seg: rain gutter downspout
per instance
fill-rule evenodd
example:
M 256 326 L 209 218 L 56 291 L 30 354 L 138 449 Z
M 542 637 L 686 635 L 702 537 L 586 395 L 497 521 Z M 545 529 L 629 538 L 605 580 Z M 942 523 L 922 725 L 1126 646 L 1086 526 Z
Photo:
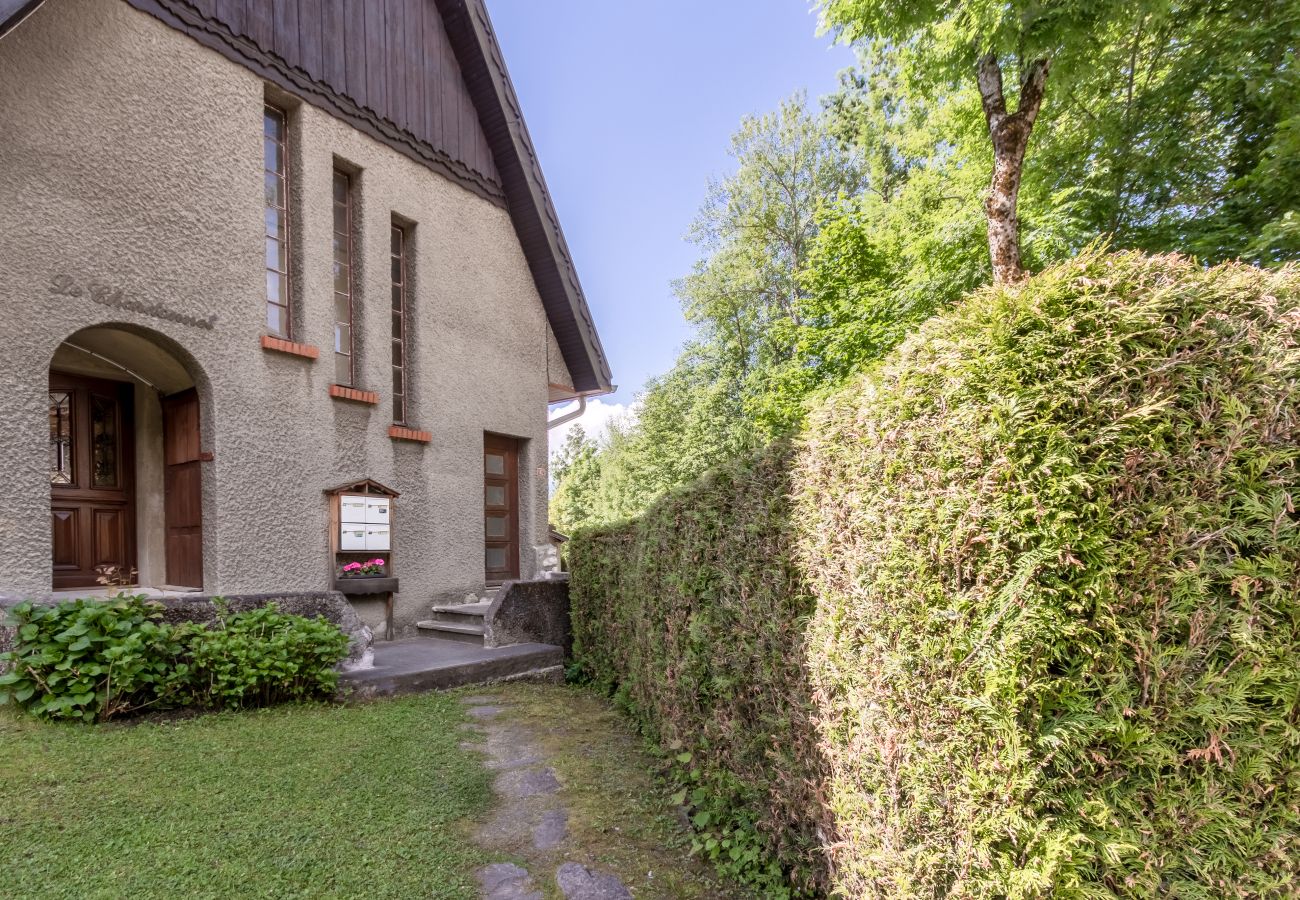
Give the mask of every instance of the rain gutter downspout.
M 554 419 L 549 419 L 547 425 L 547 430 L 549 431 L 582 416 L 586 410 L 587 404 L 587 399 L 585 395 L 579 395 L 578 398 L 579 403 L 577 408 Z
M 547 427 L 548 431 L 565 424 L 578 418 L 586 411 L 588 396 L 605 396 L 617 392 L 617 386 L 613 386 L 608 389 L 596 391 L 584 392 L 577 395 L 579 403 L 578 408 L 553 419 L 548 420 Z

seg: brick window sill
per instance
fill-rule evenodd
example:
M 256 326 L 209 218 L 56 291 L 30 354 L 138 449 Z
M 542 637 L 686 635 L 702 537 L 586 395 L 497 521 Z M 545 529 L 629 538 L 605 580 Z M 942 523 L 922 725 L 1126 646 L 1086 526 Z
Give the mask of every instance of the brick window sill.
M 398 425 L 391 425 L 388 430 L 389 437 L 394 440 L 425 444 L 431 443 L 432 437 L 430 432 L 417 430 Z
M 269 335 L 262 335 L 261 340 L 261 346 L 264 350 L 281 353 L 311 360 L 318 359 L 320 351 L 317 347 L 310 345 L 287 340 Z
M 329 396 L 334 399 L 372 405 L 377 405 L 380 399 L 377 392 L 360 390 L 342 385 L 332 384 L 329 387 Z

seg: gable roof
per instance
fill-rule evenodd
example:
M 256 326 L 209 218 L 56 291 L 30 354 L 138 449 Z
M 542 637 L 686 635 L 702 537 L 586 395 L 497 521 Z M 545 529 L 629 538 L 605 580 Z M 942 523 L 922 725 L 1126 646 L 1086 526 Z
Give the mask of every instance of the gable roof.
M 0 37 L 4 36 L 7 32 L 15 28 L 28 16 L 32 13 L 42 4 L 44 0 L 0 0 Z
M 126 0 L 130 5 L 152 15 L 281 88 L 330 113 L 509 212 L 560 350 L 578 393 L 601 393 L 612 388 L 612 376 L 483 0 L 300 0 L 296 3 L 273 3 L 268 0 Z

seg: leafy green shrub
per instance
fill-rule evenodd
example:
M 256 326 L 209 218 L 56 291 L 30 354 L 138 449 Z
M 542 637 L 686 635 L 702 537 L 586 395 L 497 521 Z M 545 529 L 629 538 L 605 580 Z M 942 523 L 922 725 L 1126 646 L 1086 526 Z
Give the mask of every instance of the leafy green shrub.
M 347 655 L 348 637 L 320 615 L 314 619 L 281 613 L 273 606 L 266 606 L 222 618 L 215 627 L 188 626 L 184 637 L 189 674 L 187 682 L 192 705 L 207 707 L 242 708 L 333 696 L 339 676 L 334 666 Z
M 10 612 L 16 632 L 16 649 L 0 655 L 0 665 L 9 670 L 0 675 L 0 702 L 14 701 L 39 718 L 96 721 L 135 712 L 149 707 L 170 705 L 185 674 L 175 669 L 182 649 L 173 629 L 161 621 L 161 607 L 136 596 L 107 601 L 75 600 L 54 606 L 29 603 L 18 604 Z
M 796 889 L 867 898 L 1255 898 L 1293 896 L 1300 848 L 1300 334 L 1300 276 L 1232 264 L 1208 269 L 1184 258 L 1089 253 L 1017 287 L 982 291 L 926 325 L 874 370 L 819 409 L 790 457 L 777 448 L 665 499 L 636 521 L 573 537 L 574 650 L 592 681 L 623 691 L 633 712 L 664 747 L 680 746 L 696 777 L 686 798 L 712 822 L 748 820 Z
M 0 702 L 13 702 L 40 718 L 101 721 L 146 710 L 191 706 L 210 708 L 238 708 L 332 696 L 337 687 L 336 664 L 347 654 L 348 638 L 322 616 L 312 620 L 280 613 L 272 605 L 221 618 L 215 628 L 194 624 L 171 626 L 162 621 L 162 606 L 139 596 L 109 600 L 75 600 L 53 605 L 23 603 L 10 610 L 17 648 L 0 656 L 0 664 L 8 670 L 0 676 Z

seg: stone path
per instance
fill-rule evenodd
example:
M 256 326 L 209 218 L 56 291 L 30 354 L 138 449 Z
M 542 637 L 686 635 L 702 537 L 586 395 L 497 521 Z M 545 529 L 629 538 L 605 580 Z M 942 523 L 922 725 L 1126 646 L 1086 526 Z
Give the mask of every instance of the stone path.
M 468 727 L 484 736 L 483 743 L 467 743 L 464 747 L 486 754 L 486 765 L 497 774 L 493 785 L 499 801 L 493 815 L 479 830 L 476 839 L 486 849 L 527 860 L 531 870 L 510 862 L 484 866 L 477 874 L 484 900 L 545 900 L 539 884 L 553 884 L 566 900 L 631 900 L 631 893 L 615 874 L 596 870 L 572 860 L 568 830 L 569 812 L 564 805 L 564 786 L 549 763 L 539 742 L 528 728 L 501 719 L 509 704 L 494 696 L 472 696 L 462 698 L 474 723 Z

